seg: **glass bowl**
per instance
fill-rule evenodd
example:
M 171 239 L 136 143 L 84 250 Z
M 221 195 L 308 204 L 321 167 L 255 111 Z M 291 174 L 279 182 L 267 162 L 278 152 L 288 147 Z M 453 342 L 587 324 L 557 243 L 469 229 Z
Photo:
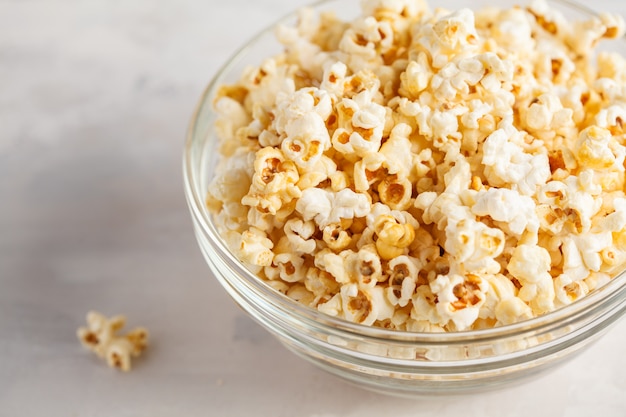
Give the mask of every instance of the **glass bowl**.
M 575 302 L 548 314 L 515 324 L 488 329 L 446 333 L 410 333 L 360 325 L 326 315 L 295 301 L 272 288 L 246 269 L 230 251 L 218 232 L 211 215 L 205 204 L 207 188 L 217 160 L 217 139 L 213 126 L 216 119 L 212 103 L 220 85 L 238 80 L 244 67 L 259 64 L 263 59 L 279 52 L 281 47 L 274 37 L 272 25 L 241 48 L 219 71 L 202 96 L 191 121 L 184 150 L 184 186 L 197 240 L 211 271 L 237 304 L 292 351 L 316 365 L 357 385 L 380 392 L 403 396 L 436 392 L 455 392 L 487 388 L 507 382 L 516 381 L 563 362 L 599 338 L 607 328 L 626 313 L 626 274 L 622 273 L 607 284 Z M 358 2 L 351 0 L 335 0 L 316 3 L 312 6 L 316 11 L 333 10 L 342 18 L 355 17 L 359 11 Z M 455 9 L 462 7 L 476 8 L 494 4 L 500 7 L 512 7 L 515 2 L 473 1 L 437 1 L 437 6 Z M 551 1 L 552 6 L 572 17 L 593 13 L 586 8 L 568 1 Z M 626 55 L 626 42 L 621 38 L 611 49 L 619 48 Z M 297 17 L 292 14 L 275 23 L 293 24 Z

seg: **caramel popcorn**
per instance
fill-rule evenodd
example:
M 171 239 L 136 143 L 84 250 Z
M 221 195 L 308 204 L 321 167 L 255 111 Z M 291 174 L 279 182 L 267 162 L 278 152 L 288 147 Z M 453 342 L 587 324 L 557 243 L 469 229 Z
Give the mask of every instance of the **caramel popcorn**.
M 83 346 L 95 353 L 101 358 L 105 359 L 108 365 L 128 372 L 131 368 L 131 357 L 137 357 L 144 351 L 147 346 L 148 331 L 142 327 L 136 328 L 123 335 L 118 334 L 125 324 L 126 318 L 120 315 L 108 318 L 97 312 L 92 311 L 87 314 L 87 327 L 78 328 L 77 335 Z
M 324 313 L 361 324 L 414 332 L 437 332 L 479 329 L 511 324 L 544 314 L 573 302 L 609 281 L 626 263 L 626 58 L 616 53 L 595 50 L 599 42 L 624 36 L 625 24 L 621 16 L 602 14 L 579 21 L 569 20 L 543 0 L 534 0 L 524 7 L 450 10 L 429 7 L 423 0 L 363 0 L 360 16 L 344 22 L 331 13 L 316 14 L 304 8 L 295 27 L 279 26 L 276 34 L 285 51 L 246 70 L 237 84 L 221 87 L 214 102 L 221 157 L 208 190 L 207 205 L 232 252 L 253 272 L 279 292 Z M 128 352 L 120 341 L 111 352 Z

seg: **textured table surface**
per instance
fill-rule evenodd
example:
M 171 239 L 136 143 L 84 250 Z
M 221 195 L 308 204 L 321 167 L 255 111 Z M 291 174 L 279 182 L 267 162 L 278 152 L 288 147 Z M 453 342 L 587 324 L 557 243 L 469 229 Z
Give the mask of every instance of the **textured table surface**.
M 411 400 L 388 398 L 357 389 L 315 368 L 290 353 L 238 309 L 208 272 L 194 239 L 182 190 L 181 151 L 188 120 L 204 86 L 238 45 L 279 16 L 305 3 L 301 0 L 158 1 L 154 0 L 0 0 L 0 416 L 296 416 L 309 417 L 434 415 L 441 416 L 590 416 L 617 417 L 626 415 L 626 321 L 622 321 L 600 341 L 569 363 L 524 385 L 469 396 L 444 396 Z M 130 326 L 145 325 L 152 333 L 152 346 L 127 375 L 108 368 L 80 346 L 74 333 L 90 308 L 108 314 L 127 313 Z M 594 6 L 626 14 L 626 5 L 620 1 L 595 1 Z

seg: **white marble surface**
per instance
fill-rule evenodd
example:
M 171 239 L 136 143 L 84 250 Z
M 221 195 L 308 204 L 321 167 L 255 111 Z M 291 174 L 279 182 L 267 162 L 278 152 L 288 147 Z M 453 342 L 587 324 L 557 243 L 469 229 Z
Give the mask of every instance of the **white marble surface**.
M 286 416 L 311 417 L 424 415 L 493 417 L 545 415 L 623 417 L 626 413 L 626 320 L 622 320 L 607 336 L 569 364 L 524 385 L 472 396 L 424 398 L 418 401 L 387 398 L 351 387 L 290 354 L 240 311 L 210 275 L 195 244 L 182 190 L 181 149 L 190 114 L 205 84 L 235 47 L 278 16 L 305 3 L 285 0 L 171 1 L 157 0 L 0 0 L 0 416 Z M 146 325 L 152 332 L 152 345 L 128 375 L 107 368 L 79 345 L 74 333 L 89 309 L 129 315 L 129 325 Z M 623 1 L 597 0 L 596 7 L 626 13 Z

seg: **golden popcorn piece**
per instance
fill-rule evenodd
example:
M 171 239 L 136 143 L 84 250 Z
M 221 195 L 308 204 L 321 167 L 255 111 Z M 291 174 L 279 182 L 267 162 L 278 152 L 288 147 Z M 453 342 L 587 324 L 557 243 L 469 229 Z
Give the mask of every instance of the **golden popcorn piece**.
M 381 215 L 376 220 L 374 224 L 374 230 L 378 238 L 376 241 L 376 247 L 382 259 L 389 260 L 401 255 L 405 252 L 405 250 L 413 241 L 415 237 L 415 228 L 410 224 L 401 224 L 393 217 L 389 215 Z

